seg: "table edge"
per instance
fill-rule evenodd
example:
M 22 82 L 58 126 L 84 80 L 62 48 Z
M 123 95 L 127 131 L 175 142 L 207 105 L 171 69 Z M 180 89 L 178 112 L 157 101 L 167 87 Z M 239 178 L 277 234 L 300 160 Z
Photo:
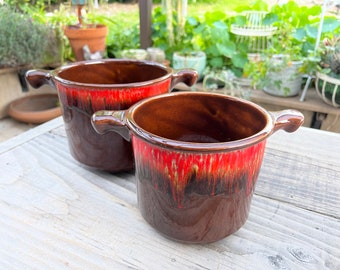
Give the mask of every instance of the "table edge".
M 58 117 L 38 126 L 35 127 L 18 135 L 7 140 L 1 143 L 0 144 L 0 154 L 5 152 L 22 144 L 29 141 L 30 140 L 54 129 L 63 125 L 63 120 L 62 116 Z

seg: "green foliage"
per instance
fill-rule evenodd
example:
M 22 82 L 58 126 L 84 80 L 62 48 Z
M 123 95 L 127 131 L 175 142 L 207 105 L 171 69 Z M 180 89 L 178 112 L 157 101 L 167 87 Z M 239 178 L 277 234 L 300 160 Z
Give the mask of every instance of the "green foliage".
M 269 11 L 263 22 L 265 24 L 271 24 L 277 27 L 278 29 L 272 40 L 270 47 L 262 53 L 258 60 L 254 62 L 248 62 L 245 66 L 243 75 L 252 78 L 254 85 L 261 86 L 268 82 L 267 72 L 274 71 L 278 72 L 288 66 L 294 61 L 301 60 L 303 65 L 299 68 L 299 72 L 303 74 L 310 74 L 316 71 L 319 60 L 318 51 L 315 51 L 315 45 L 317 37 L 318 29 L 320 23 L 321 7 L 316 5 L 310 7 L 304 6 L 298 6 L 294 1 L 290 1 L 283 5 L 274 5 Z M 331 36 L 340 31 L 340 22 L 334 17 L 326 16 L 321 35 L 321 39 Z M 286 60 L 281 62 L 279 66 L 273 66 L 272 55 L 279 55 L 289 56 Z
M 167 58 L 171 60 L 173 52 L 178 51 L 184 53 L 199 49 L 199 46 L 193 42 L 196 27 L 198 27 L 198 23 L 197 19 L 193 17 L 189 17 L 185 22 L 184 31 L 185 35 L 181 35 L 177 32 L 178 28 L 177 27 L 178 23 L 177 18 L 177 14 L 174 10 L 173 15 L 173 20 L 174 38 L 173 43 L 171 46 L 170 37 L 170 33 L 167 27 L 167 14 L 163 11 L 161 7 L 154 8 L 153 16 L 152 33 L 153 46 L 158 47 L 165 51 Z
M 238 76 L 249 76 L 262 77 L 265 67 L 248 61 L 248 46 L 246 42 L 240 43 L 230 31 L 232 24 L 243 25 L 247 22 L 241 12 L 250 10 L 268 12 L 262 23 L 266 25 L 274 25 L 279 29 L 272 41 L 272 46 L 262 54 L 269 56 L 275 54 L 288 54 L 296 59 L 304 59 L 304 72 L 308 73 L 315 67 L 317 58 L 313 52 L 320 20 L 321 5 L 305 6 L 300 6 L 292 0 L 282 5 L 275 5 L 270 8 L 264 0 L 238 2 L 225 0 L 216 1 L 212 5 L 210 0 L 188 0 L 188 9 L 189 15 L 186 19 L 184 27 L 184 34 L 177 31 L 179 24 L 176 11 L 172 11 L 172 20 L 174 32 L 174 44 L 169 43 L 169 32 L 167 28 L 167 15 L 160 6 L 154 8 L 152 16 L 152 34 L 153 46 L 163 49 L 166 53 L 167 58 L 171 60 L 173 52 L 178 51 L 185 53 L 195 50 L 203 50 L 207 56 L 207 64 L 210 69 L 230 69 Z M 128 14 L 121 12 L 118 16 L 102 15 L 92 11 L 86 14 L 85 22 L 93 22 L 106 24 L 109 28 L 109 34 L 107 38 L 107 57 L 117 57 L 120 51 L 126 49 L 140 48 L 138 14 Z M 58 32 L 62 34 L 62 27 L 68 24 L 73 24 L 77 22 L 76 16 L 70 12 L 69 8 L 62 5 L 55 11 L 46 15 L 46 1 L 36 0 L 37 5 L 31 5 L 29 0 L 6 0 L 18 9 L 30 14 L 34 21 L 52 25 Z M 340 23 L 335 17 L 326 16 L 323 27 L 322 38 L 331 38 L 334 34 L 339 33 Z M 62 36 L 64 44 L 64 58 L 68 58 L 70 50 L 67 40 Z M 162 2 L 153 1 L 153 4 Z
M 48 44 L 48 34 L 51 29 L 45 25 L 37 22 L 27 15 L 15 11 L 5 5 L 0 6 L 0 66 L 11 66 L 26 65 L 33 66 L 38 65 L 43 61 Z
M 327 39 L 329 38 L 324 39 L 320 46 L 319 53 L 320 51 L 320 56 L 321 58 L 319 64 L 320 67 L 322 72 L 334 78 L 340 79 L 340 35 L 338 36 L 335 35 L 332 39 Z
M 32 3 L 30 1 L 26 0 L 4 0 L 5 4 L 16 10 L 21 13 L 28 13 L 28 11 L 33 9 L 37 10 L 42 9 L 45 7 L 45 3 L 44 0 L 37 0 Z
M 111 58 L 118 57 L 121 51 L 127 49 L 135 49 L 140 47 L 139 26 L 138 24 L 133 25 L 128 27 L 124 24 L 118 21 L 117 23 L 109 25 L 109 34 L 107 38 L 107 56 Z

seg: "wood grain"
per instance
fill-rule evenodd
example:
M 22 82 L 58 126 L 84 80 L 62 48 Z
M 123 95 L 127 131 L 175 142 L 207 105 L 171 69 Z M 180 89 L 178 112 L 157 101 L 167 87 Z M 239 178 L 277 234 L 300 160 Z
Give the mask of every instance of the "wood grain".
M 174 242 L 161 236 L 146 223 L 138 212 L 134 173 L 111 174 L 87 168 L 74 160 L 69 153 L 61 117 L 0 146 L 0 269 L 336 269 L 340 269 L 340 223 L 339 219 L 340 191 L 339 175 L 340 135 L 302 128 L 297 134 L 276 133 L 269 139 L 264 162 L 247 222 L 240 230 L 228 238 L 209 245 L 190 245 Z

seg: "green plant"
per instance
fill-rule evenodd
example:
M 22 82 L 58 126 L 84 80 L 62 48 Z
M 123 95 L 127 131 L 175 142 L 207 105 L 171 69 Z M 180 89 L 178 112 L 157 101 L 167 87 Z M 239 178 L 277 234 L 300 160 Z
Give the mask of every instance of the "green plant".
M 107 56 L 111 58 L 119 57 L 120 52 L 126 49 L 136 49 L 140 47 L 139 25 L 137 24 L 127 26 L 126 24 L 118 20 L 115 24 L 109 24 L 109 34 L 107 38 Z
M 246 51 L 246 47 L 240 43 L 238 47 L 233 40 L 231 40 L 230 35 L 228 31 L 227 16 L 224 12 L 218 11 L 210 12 L 206 12 L 203 17 L 193 16 L 187 16 L 184 26 L 184 35 L 174 31 L 174 36 L 172 44 L 169 41 L 169 33 L 167 23 L 167 14 L 163 12 L 162 8 L 159 7 L 154 10 L 153 19 L 153 32 L 152 37 L 154 46 L 158 47 L 164 50 L 168 59 L 172 61 L 172 56 L 174 52 L 179 52 L 182 54 L 189 54 L 194 51 L 205 51 L 207 58 L 207 66 L 211 69 L 220 69 L 228 67 L 233 68 L 233 66 L 236 73 L 238 68 L 242 68 L 247 60 Z M 177 21 L 177 13 L 173 11 L 173 19 L 174 29 L 176 29 Z
M 311 74 L 315 72 L 318 64 L 318 56 L 314 49 L 317 37 L 318 28 L 320 22 L 321 6 L 298 6 L 293 0 L 283 5 L 274 5 L 264 19 L 264 24 L 271 24 L 277 27 L 278 30 L 272 39 L 269 47 L 261 53 L 256 62 L 249 61 L 244 68 L 244 76 L 252 78 L 252 85 L 262 88 L 269 84 L 274 85 L 267 75 L 270 72 L 280 72 L 284 69 L 290 67 L 295 61 L 300 61 L 301 65 L 298 69 L 299 74 Z M 328 36 L 335 31 L 339 31 L 339 21 L 335 18 L 329 16 L 325 18 L 322 34 L 323 37 Z M 276 55 L 283 55 L 282 61 L 273 61 L 272 57 Z M 274 83 L 279 87 L 284 83 L 278 79 Z
M 195 29 L 199 23 L 196 18 L 190 17 L 186 19 L 184 23 L 183 28 L 178 28 L 178 18 L 176 10 L 171 12 L 172 20 L 169 19 L 170 14 L 165 12 L 162 7 L 156 7 L 153 12 L 152 36 L 153 46 L 158 47 L 165 51 L 167 59 L 171 60 L 174 52 L 178 52 L 187 53 L 195 50 L 199 50 L 199 48 L 193 40 L 195 35 Z M 168 24 L 171 22 L 171 25 Z
M 219 11 L 205 13 L 204 20 L 201 24 L 199 30 L 195 32 L 199 34 L 198 40 L 203 51 L 205 51 L 207 55 L 208 67 L 214 70 L 227 69 L 232 70 L 235 74 L 240 75 L 242 69 L 247 61 L 247 53 L 248 51 L 247 44 L 241 42 L 237 43 L 234 36 L 229 31 L 231 22 L 226 13 Z
M 29 15 L 21 13 L 5 5 L 0 6 L 0 67 L 26 66 L 37 66 L 42 64 L 47 50 L 50 43 L 48 38 L 51 32 L 51 28 L 32 19 Z
M 317 74 L 316 87 L 318 93 L 323 97 L 324 102 L 326 98 L 326 103 L 330 104 L 336 107 L 340 107 L 340 87 L 339 89 L 340 81 L 340 35 L 337 34 L 329 38 L 325 38 L 322 42 L 318 51 L 320 54 L 320 60 L 318 68 L 319 68 L 319 72 L 324 74 Z M 333 100 L 333 95 L 335 96 Z
M 331 38 L 325 38 L 322 43 L 319 50 L 320 52 L 321 57 L 319 65 L 320 67 L 320 71 L 330 76 L 335 78 L 340 79 L 340 35 L 335 35 Z

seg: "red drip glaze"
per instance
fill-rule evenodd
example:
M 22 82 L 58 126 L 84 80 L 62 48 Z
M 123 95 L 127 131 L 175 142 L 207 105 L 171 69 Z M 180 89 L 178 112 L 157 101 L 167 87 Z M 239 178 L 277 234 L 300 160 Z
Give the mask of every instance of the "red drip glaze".
M 197 79 L 197 72 L 189 69 L 181 70 L 174 73 L 172 69 L 153 62 L 121 59 L 103 59 L 97 60 L 82 61 L 63 66 L 53 71 L 31 70 L 26 73 L 26 78 L 33 88 L 38 88 L 45 84 L 49 85 L 57 89 L 61 105 L 71 153 L 75 159 L 82 163 L 95 168 L 113 172 L 128 170 L 134 168 L 132 145 L 115 133 L 100 135 L 96 133 L 91 124 L 91 117 L 95 112 L 105 110 L 124 110 L 142 99 L 167 93 L 178 83 L 184 83 L 191 87 Z
M 134 147 L 138 204 L 142 215 L 147 222 L 165 236 L 180 241 L 194 243 L 205 243 L 217 241 L 235 232 L 246 222 L 249 212 L 251 200 L 262 163 L 267 137 L 280 128 L 291 133 L 303 123 L 303 115 L 296 111 L 288 110 L 275 113 L 269 113 L 254 103 L 223 95 L 197 92 L 179 92 L 150 98 L 136 104 L 124 112 L 100 112 L 92 118 L 94 126 L 99 133 L 114 130 L 126 138 L 131 139 Z
M 134 152 L 135 156 L 138 197 L 139 207 L 144 218 L 160 232 L 166 236 L 183 242 L 204 243 L 217 241 L 235 232 L 244 224 L 248 216 L 251 200 L 262 162 L 266 141 L 262 141 L 246 148 L 232 151 L 205 153 L 199 153 L 162 148 L 149 143 L 133 135 Z
M 133 142 L 135 155 L 140 163 L 141 171 L 145 168 L 151 168 L 151 181 L 155 188 L 164 187 L 161 191 L 172 199 L 176 206 L 181 208 L 185 203 L 185 191 L 190 181 L 203 184 L 207 192 L 203 195 L 209 195 L 213 196 L 221 193 L 230 194 L 237 193 L 244 188 L 247 196 L 253 192 L 254 186 L 261 166 L 266 140 L 262 141 L 247 148 L 228 152 L 206 153 L 200 153 L 169 150 L 148 143 L 133 135 Z M 246 175 L 245 183 L 236 183 Z M 223 186 L 222 190 L 217 188 L 218 185 Z M 170 187 L 171 193 L 167 194 Z
M 113 172 L 133 169 L 134 163 L 131 143 L 127 142 L 119 135 L 115 133 L 110 133 L 102 135 L 95 132 L 91 125 L 91 117 L 94 112 L 101 110 L 117 110 L 126 109 L 143 98 L 167 92 L 170 86 L 171 80 L 170 79 L 151 85 L 137 88 L 107 89 L 78 88 L 56 82 L 56 85 L 62 107 L 64 120 L 71 154 L 75 159 L 84 164 L 95 168 Z

